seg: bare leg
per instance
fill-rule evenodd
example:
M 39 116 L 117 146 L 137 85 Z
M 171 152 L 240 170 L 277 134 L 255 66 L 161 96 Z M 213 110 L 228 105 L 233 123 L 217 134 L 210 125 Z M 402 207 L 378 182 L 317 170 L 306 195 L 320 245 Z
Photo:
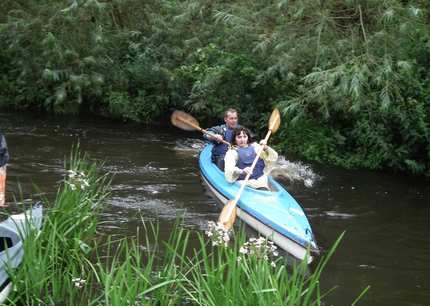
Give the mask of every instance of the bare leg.
M 2 207 L 6 206 L 5 204 L 6 178 L 6 166 L 2 167 L 0 167 L 0 207 Z

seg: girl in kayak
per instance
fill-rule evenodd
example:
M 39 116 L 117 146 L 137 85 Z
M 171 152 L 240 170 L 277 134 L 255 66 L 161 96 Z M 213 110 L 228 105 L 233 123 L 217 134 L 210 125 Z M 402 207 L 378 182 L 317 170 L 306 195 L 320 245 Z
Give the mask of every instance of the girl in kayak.
M 234 129 L 234 141 L 237 147 L 233 149 L 228 150 L 225 156 L 225 177 L 227 181 L 231 183 L 237 180 L 243 180 L 250 171 L 251 166 L 261 145 L 263 146 L 263 150 L 247 183 L 248 186 L 257 189 L 265 189 L 269 190 L 268 178 L 267 176 L 278 158 L 278 155 L 276 151 L 268 146 L 263 140 L 258 144 L 252 141 L 250 133 L 246 128 L 240 127 Z

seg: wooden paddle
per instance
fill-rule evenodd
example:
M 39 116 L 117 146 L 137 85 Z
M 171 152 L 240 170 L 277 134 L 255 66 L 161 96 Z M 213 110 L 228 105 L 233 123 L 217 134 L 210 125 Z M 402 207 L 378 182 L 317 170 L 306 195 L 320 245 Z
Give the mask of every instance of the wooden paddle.
M 198 122 L 195 118 L 188 114 L 182 111 L 176 110 L 172 113 L 171 118 L 171 123 L 175 126 L 181 129 L 189 131 L 193 131 L 196 130 L 201 132 L 210 136 L 214 136 L 215 134 L 208 131 L 200 127 Z M 224 140 L 222 140 L 222 142 L 230 147 L 231 145 L 230 143 Z
M 264 145 L 261 145 L 252 164 L 249 172 L 245 178 L 242 182 L 239 190 L 234 199 L 227 202 L 222 211 L 219 217 L 218 222 L 222 224 L 226 230 L 230 229 L 233 225 L 236 217 L 237 212 L 236 206 L 239 199 L 250 177 L 261 154 L 264 148 Z M 271 134 L 275 133 L 278 129 L 280 125 L 280 115 L 279 111 L 276 107 L 272 112 L 269 120 L 268 131 L 266 136 L 264 140 L 266 144 Z

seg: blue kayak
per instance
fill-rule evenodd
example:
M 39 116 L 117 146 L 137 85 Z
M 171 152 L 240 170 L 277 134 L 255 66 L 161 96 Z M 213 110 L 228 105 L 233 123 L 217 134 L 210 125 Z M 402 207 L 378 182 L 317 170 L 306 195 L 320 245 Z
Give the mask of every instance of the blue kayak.
M 308 263 L 312 261 L 314 253 L 318 253 L 318 248 L 309 222 L 302 208 L 290 194 L 277 182 L 271 177 L 269 177 L 269 183 L 272 191 L 257 190 L 249 187 L 245 188 L 237 204 L 237 216 L 254 229 L 261 234 L 274 242 L 281 248 L 295 257 L 301 260 L 307 259 Z M 240 187 L 240 182 L 229 183 L 225 180 L 224 173 L 215 164 L 211 162 L 211 150 L 214 145 L 208 144 L 200 154 L 199 160 L 199 164 L 203 179 L 217 198 L 225 205 L 230 200 L 234 199 Z

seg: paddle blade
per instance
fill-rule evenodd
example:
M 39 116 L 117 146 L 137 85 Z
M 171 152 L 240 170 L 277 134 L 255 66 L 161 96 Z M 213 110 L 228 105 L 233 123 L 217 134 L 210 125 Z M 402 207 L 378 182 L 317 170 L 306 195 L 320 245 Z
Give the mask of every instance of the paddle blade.
M 237 204 L 233 201 L 235 200 L 230 200 L 224 207 L 219 217 L 219 218 L 218 222 L 222 224 L 226 230 L 227 230 L 231 229 L 235 221 L 237 212 L 236 205 Z
M 187 131 L 191 131 L 198 130 L 200 129 L 198 121 L 195 118 L 188 114 L 182 111 L 176 110 L 172 113 L 171 118 L 171 123 L 175 126 L 179 128 Z
M 271 133 L 275 133 L 278 129 L 280 125 L 281 119 L 280 113 L 278 109 L 276 107 L 272 112 L 272 113 L 269 120 L 269 130 L 271 130 Z

